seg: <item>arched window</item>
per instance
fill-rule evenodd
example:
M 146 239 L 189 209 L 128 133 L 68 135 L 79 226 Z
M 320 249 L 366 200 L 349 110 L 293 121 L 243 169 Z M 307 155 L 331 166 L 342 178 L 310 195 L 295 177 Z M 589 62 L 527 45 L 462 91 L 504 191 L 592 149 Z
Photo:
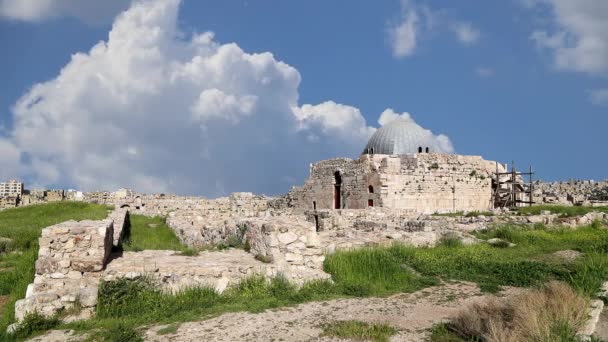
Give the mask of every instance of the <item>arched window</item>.
M 426 147 L 426 153 L 429 153 L 429 147 Z
M 374 154 L 374 150 L 372 147 L 370 150 L 370 154 Z
M 418 153 L 422 153 L 423 149 L 424 148 L 420 147 L 418 149 Z
M 369 185 L 368 188 L 368 192 L 370 193 L 374 193 L 374 189 L 372 185 Z

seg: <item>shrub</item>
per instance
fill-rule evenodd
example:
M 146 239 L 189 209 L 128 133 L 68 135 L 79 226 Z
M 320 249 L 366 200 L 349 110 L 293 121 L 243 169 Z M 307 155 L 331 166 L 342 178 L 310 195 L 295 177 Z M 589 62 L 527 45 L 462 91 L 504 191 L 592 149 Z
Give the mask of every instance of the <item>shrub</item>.
M 457 317 L 448 324 L 449 328 L 465 339 L 480 339 L 486 341 L 570 341 L 575 340 L 576 331 L 586 322 L 587 314 L 588 300 L 563 282 L 553 281 L 539 289 L 532 289 L 508 299 L 492 297 L 480 302 L 475 302 L 459 313 Z
M 439 246 L 449 248 L 458 248 L 463 246 L 463 244 L 461 240 L 456 236 L 449 235 L 445 235 L 439 240 L 438 245 Z
M 18 329 L 10 336 L 17 339 L 28 337 L 36 333 L 43 332 L 54 328 L 60 324 L 60 319 L 56 316 L 50 317 L 46 317 L 36 312 L 27 315 L 24 319 L 19 325 Z

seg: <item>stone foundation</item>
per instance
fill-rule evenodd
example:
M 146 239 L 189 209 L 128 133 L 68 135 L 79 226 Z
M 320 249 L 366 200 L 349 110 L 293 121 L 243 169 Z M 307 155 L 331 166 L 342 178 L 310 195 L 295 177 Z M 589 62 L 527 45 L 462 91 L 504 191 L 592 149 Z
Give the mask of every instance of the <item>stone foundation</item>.
M 39 243 L 40 247 L 38 259 L 36 263 L 36 272 L 34 283 L 28 286 L 26 298 L 16 302 L 15 307 L 16 320 L 21 321 L 29 313 L 38 312 L 45 316 L 51 316 L 78 303 L 86 310 L 92 310 L 97 301 L 97 290 L 100 276 L 111 253 L 113 238 L 113 220 L 104 220 L 102 221 L 69 221 L 43 229 Z

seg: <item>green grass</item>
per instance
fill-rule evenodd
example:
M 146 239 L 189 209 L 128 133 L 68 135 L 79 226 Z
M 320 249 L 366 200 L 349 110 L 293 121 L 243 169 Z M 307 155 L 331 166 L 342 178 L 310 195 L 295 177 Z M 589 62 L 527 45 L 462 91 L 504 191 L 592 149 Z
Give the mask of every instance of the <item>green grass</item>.
M 397 333 L 396 329 L 390 326 L 383 324 L 370 324 L 360 321 L 351 320 L 347 321 L 336 321 L 323 326 L 323 335 L 326 336 L 337 337 L 341 339 L 347 339 L 357 341 L 365 341 L 388 342 L 390 337 Z
M 37 258 L 38 248 L 38 239 L 43 228 L 69 220 L 83 220 L 88 219 L 97 220 L 105 218 L 109 209 L 105 206 L 76 202 L 57 202 L 5 210 L 0 212 L 0 237 L 10 238 L 12 242 L 0 256 L 0 295 L 5 295 L 9 297 L 0 317 L 0 341 L 4 338 L 6 327 L 14 321 L 14 303 L 19 299 L 24 298 L 26 290 L 28 284 L 33 282 L 35 270 L 34 265 Z
M 543 230 L 535 229 L 515 229 L 507 227 L 476 234 L 483 239 L 497 237 L 518 245 L 510 248 L 496 248 L 486 244 L 463 246 L 449 241 L 432 248 L 418 248 L 400 245 L 388 247 L 360 249 L 351 251 L 340 251 L 328 257 L 325 262 L 325 269 L 339 282 L 357 287 L 362 295 L 381 295 L 399 291 L 406 291 L 426 286 L 436 279 L 449 279 L 475 282 L 485 291 L 495 292 L 502 286 L 532 286 L 541 284 L 552 279 L 565 280 L 582 292 L 588 295 L 594 295 L 603 280 L 608 279 L 608 230 L 586 227 L 574 230 L 570 229 Z M 577 250 L 585 253 L 583 257 L 571 263 L 560 263 L 549 257 L 550 253 L 567 249 Z
M 166 325 L 168 326 L 162 328 L 157 331 L 157 335 L 162 335 L 173 334 L 177 332 L 179 328 L 180 324 L 178 323 L 172 323 L 174 324 Z
M 123 250 L 128 251 L 157 250 L 170 250 L 179 251 L 186 255 L 197 255 L 196 251 L 191 250 L 180 242 L 171 228 L 167 226 L 164 218 L 160 217 L 148 217 L 140 215 L 130 215 L 130 221 L 131 225 L 129 234 L 125 238 L 122 243 Z
M 526 215 L 540 215 L 541 211 L 549 211 L 554 214 L 558 214 L 564 217 L 571 217 L 584 215 L 588 213 L 596 211 L 599 212 L 608 213 L 608 207 L 594 207 L 574 206 L 552 205 L 535 205 L 533 206 L 520 208 L 517 210 L 519 214 Z
M 151 279 L 130 280 L 124 279 L 100 283 L 96 317 L 90 320 L 68 324 L 60 327 L 84 331 L 93 331 L 101 338 L 123 333 L 137 340 L 137 327 L 150 324 L 166 324 L 203 319 L 228 312 L 246 311 L 255 312 L 307 302 L 345 297 L 385 296 L 401 292 L 411 292 L 446 281 L 457 280 L 476 282 L 484 291 L 496 291 L 502 286 L 536 286 L 553 279 L 564 280 L 586 296 L 595 295 L 603 280 L 608 279 L 608 230 L 590 226 L 577 229 L 551 229 L 539 226 L 535 228 L 505 227 L 475 233 L 481 239 L 498 238 L 517 244 L 509 248 L 496 248 L 484 243 L 466 247 L 454 239 L 445 239 L 437 247 L 419 248 L 402 245 L 358 249 L 349 251 L 339 251 L 326 257 L 324 270 L 332 275 L 333 281 L 316 281 L 305 284 L 299 289 L 281 277 L 268 280 L 260 276 L 251 277 L 220 294 L 209 288 L 190 288 L 175 294 L 164 293 Z M 133 227 L 130 247 L 148 248 L 154 246 L 165 249 L 169 238 L 148 238 L 144 244 L 137 236 L 165 226 L 160 224 L 155 228 L 147 227 L 151 219 L 132 216 Z M 585 254 L 574 262 L 565 263 L 551 257 L 551 253 L 566 249 L 577 250 Z M 173 249 L 181 248 L 174 244 Z

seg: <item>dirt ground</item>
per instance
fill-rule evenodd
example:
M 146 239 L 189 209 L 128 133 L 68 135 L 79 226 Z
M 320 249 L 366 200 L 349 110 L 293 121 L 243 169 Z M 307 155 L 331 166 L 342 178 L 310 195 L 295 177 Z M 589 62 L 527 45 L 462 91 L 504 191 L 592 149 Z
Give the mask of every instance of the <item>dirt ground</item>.
M 260 313 L 227 313 L 211 319 L 180 324 L 176 332 L 171 334 L 159 335 L 158 330 L 166 326 L 153 326 L 146 329 L 143 333 L 146 341 L 335 341 L 337 340 L 321 336 L 323 324 L 337 320 L 358 320 L 371 323 L 382 323 L 390 325 L 398 329 L 398 333 L 390 341 L 423 341 L 428 335 L 428 328 L 448 318 L 469 302 L 483 298 L 476 285 L 465 283 L 455 283 L 423 290 L 409 294 L 400 294 L 385 298 L 343 299 L 308 303 L 282 309 L 270 310 Z M 55 331 L 31 341 L 77 341 L 85 338 L 82 336 L 75 336 L 66 331 Z

